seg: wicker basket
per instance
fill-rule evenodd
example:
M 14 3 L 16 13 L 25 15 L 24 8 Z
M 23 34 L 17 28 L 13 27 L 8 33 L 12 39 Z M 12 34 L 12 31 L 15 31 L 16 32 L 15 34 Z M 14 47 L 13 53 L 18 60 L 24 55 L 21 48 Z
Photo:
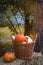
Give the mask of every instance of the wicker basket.
M 16 57 L 20 59 L 26 59 L 24 60 L 30 59 L 34 58 L 33 57 L 34 45 L 35 47 L 36 36 L 34 41 L 35 42 L 28 44 L 29 43 L 25 44 L 18 43 L 20 44 L 14 43 L 14 48 Z

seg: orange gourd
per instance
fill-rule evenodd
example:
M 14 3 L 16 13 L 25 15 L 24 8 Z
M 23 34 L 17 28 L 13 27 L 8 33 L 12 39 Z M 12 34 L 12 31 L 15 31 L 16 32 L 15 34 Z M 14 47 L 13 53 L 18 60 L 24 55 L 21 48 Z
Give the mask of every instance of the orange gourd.
M 13 61 L 15 58 L 15 53 L 11 52 L 6 52 L 4 55 L 4 61 L 7 62 Z
M 17 34 L 15 38 L 15 43 L 18 43 L 27 42 L 27 38 L 23 35 L 21 34 Z

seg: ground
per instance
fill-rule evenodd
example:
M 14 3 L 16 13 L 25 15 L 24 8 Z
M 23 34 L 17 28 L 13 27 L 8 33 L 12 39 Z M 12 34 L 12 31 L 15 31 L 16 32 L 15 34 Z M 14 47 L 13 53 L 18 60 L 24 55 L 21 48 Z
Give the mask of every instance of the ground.
M 3 57 L 0 57 L 0 65 L 43 65 L 43 55 L 40 53 L 34 53 L 33 58 L 30 62 L 30 60 L 27 60 L 15 59 L 13 62 L 7 63 L 4 62 Z

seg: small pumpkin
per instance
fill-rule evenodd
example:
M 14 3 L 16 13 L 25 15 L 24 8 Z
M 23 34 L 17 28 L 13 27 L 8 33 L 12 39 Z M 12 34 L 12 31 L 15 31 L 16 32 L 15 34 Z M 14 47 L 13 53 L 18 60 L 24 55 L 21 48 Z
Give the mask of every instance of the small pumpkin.
M 15 58 L 15 53 L 13 52 L 6 52 L 4 55 L 4 61 L 6 62 L 10 62 L 14 60 Z

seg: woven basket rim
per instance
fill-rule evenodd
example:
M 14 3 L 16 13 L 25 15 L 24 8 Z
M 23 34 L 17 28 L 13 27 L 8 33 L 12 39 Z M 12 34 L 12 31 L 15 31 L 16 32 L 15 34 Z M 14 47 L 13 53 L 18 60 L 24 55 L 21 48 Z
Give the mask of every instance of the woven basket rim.
M 34 43 L 34 42 L 30 43 L 25 43 L 27 44 L 18 43 L 14 43 L 14 44 L 25 45 L 29 45 L 30 44 L 30 45 Z

